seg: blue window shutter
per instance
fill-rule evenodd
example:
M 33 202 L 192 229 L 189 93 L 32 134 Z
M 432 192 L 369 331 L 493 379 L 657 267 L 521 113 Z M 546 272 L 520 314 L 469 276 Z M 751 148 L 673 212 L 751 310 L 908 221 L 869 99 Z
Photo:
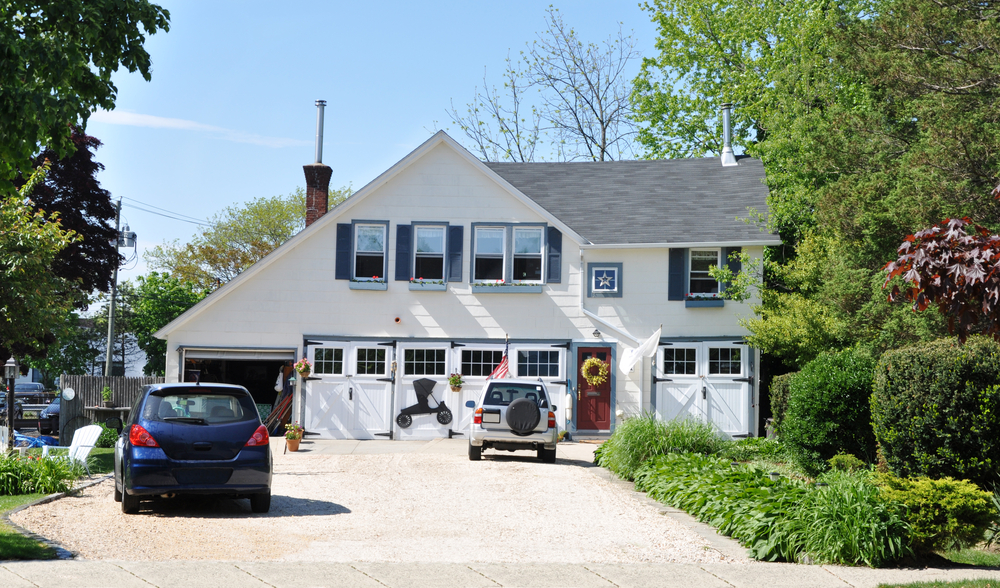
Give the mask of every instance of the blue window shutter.
M 461 282 L 463 269 L 463 250 L 464 226 L 448 226 L 447 256 L 447 261 L 448 265 L 447 274 L 447 280 L 453 282 Z
M 407 281 L 411 278 L 412 248 L 412 225 L 406 224 L 397 224 L 396 245 L 395 270 L 395 281 Z
M 723 248 L 723 253 L 727 267 L 732 272 L 734 276 L 741 271 L 741 261 L 737 259 L 735 260 L 730 259 L 730 255 L 741 251 L 742 247 L 732 247 L 728 248 Z M 729 283 L 723 283 L 723 290 L 728 289 Z
M 548 253 L 546 279 L 546 283 L 561 283 L 561 260 L 562 234 L 556 227 L 547 227 L 547 234 Z
M 342 280 L 350 280 L 352 276 L 351 259 L 351 255 L 353 232 L 353 225 L 350 223 L 337 223 L 336 246 L 335 279 Z
M 688 249 L 684 248 L 670 248 L 669 253 L 668 286 L 668 295 L 667 300 L 676 301 L 685 300 L 687 277 Z

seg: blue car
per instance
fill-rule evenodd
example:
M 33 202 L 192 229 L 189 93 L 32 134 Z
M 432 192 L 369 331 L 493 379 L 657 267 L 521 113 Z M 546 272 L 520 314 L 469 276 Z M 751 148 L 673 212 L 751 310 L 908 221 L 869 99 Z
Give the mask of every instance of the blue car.
M 262 423 L 251 395 L 241 386 L 217 384 L 172 383 L 145 386 L 132 407 L 129 417 L 115 445 L 115 500 L 121 502 L 123 513 L 131 514 L 139 512 L 141 501 L 184 495 L 223 495 L 235 498 L 249 498 L 252 512 L 265 514 L 270 508 L 272 468 L 268 431 Z

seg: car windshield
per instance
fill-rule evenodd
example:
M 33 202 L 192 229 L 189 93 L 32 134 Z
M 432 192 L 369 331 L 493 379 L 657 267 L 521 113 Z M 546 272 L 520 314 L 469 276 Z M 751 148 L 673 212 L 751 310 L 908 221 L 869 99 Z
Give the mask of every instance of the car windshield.
M 541 385 L 522 383 L 495 383 L 490 385 L 490 387 L 484 399 L 484 405 L 489 406 L 506 406 L 515 400 L 522 398 L 526 398 L 535 402 L 541 407 L 546 407 L 547 405 L 545 394 Z
M 235 394 L 230 392 L 206 389 L 165 390 L 160 394 L 153 394 L 148 397 L 143 408 L 142 418 L 155 421 L 201 424 L 221 423 L 254 420 L 258 418 L 255 405 L 250 397 L 244 394 Z

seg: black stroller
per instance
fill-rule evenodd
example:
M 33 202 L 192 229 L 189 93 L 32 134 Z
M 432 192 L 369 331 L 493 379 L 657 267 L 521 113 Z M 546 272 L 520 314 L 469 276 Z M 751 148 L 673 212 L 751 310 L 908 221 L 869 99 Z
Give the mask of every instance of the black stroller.
M 438 422 L 443 425 L 451 424 L 453 417 L 452 412 L 448 408 L 444 401 L 437 402 L 435 397 L 436 406 L 431 408 L 428 402 L 428 397 L 432 395 L 432 391 L 437 382 L 427 378 L 423 378 L 413 382 L 414 390 L 418 399 L 417 404 L 404 408 L 396 418 L 396 423 L 402 428 L 408 428 L 412 423 L 412 416 L 415 415 L 436 413 Z

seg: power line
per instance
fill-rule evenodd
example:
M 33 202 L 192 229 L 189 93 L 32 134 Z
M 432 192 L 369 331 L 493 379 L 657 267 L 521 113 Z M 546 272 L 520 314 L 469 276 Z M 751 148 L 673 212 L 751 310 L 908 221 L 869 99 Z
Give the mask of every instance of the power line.
M 126 206 L 145 212 L 174 220 L 202 226 L 210 227 L 215 226 L 202 219 L 199 219 L 171 211 L 147 204 L 137 200 L 126 197 L 121 198 L 144 205 L 138 206 L 134 204 L 127 204 Z M 152 208 L 157 210 L 151 210 L 147 208 L 143 208 L 143 206 Z

